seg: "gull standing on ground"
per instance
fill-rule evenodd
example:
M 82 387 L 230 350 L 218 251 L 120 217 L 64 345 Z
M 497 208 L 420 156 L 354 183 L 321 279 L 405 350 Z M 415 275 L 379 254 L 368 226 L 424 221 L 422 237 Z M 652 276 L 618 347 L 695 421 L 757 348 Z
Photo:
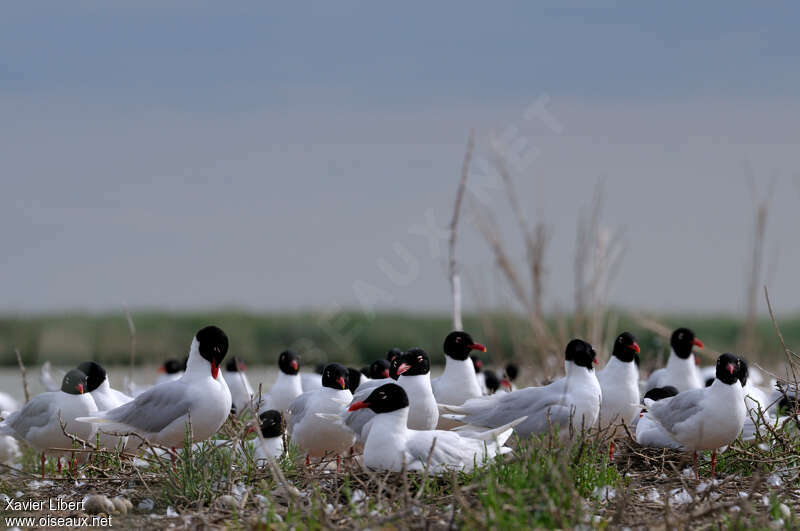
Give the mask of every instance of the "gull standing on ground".
M 669 385 L 673 386 L 681 392 L 691 389 L 698 389 L 704 387 L 697 366 L 696 358 L 692 351 L 692 347 L 704 348 L 703 342 L 695 337 L 694 332 L 687 328 L 678 328 L 673 333 L 670 340 L 671 350 L 666 367 L 654 371 L 648 379 L 645 390 Z
M 218 431 L 229 415 L 232 401 L 230 392 L 224 379 L 218 372 L 228 350 L 228 338 L 222 330 L 215 326 L 209 326 L 200 330 L 192 340 L 186 370 L 179 379 L 155 385 L 128 403 L 113 409 L 77 419 L 85 422 L 100 425 L 103 431 L 119 433 L 133 432 L 154 444 L 175 448 L 182 445 L 186 437 L 187 427 L 191 425 L 192 442 L 204 441 Z
M 470 431 L 479 427 L 496 428 L 523 417 L 527 418 L 514 427 L 515 431 L 522 438 L 548 432 L 552 426 L 558 426 L 562 439 L 570 435 L 570 427 L 577 429 L 593 427 L 598 418 L 602 394 L 593 366 L 597 363 L 595 351 L 589 343 L 579 339 L 574 339 L 568 343 L 565 352 L 565 376 L 544 387 L 530 387 L 507 393 L 469 400 L 461 406 L 439 404 L 445 417 L 465 423 L 464 431 Z
M 712 450 L 712 477 L 715 469 L 717 449 L 730 443 L 737 438 L 742 431 L 746 415 L 746 410 L 742 387 L 740 382 L 741 366 L 739 358 L 726 352 L 718 358 L 716 365 L 716 378 L 711 386 L 681 392 L 674 397 L 655 402 L 649 399 L 644 402 L 653 420 L 663 427 L 672 439 L 679 443 L 686 449 L 694 452 L 694 462 L 696 466 L 697 450 Z
M 469 356 L 474 349 L 486 353 L 486 347 L 474 341 L 468 333 L 461 331 L 453 331 L 445 338 L 443 349 L 445 356 L 445 368 L 443 374 L 431 382 L 434 394 L 438 403 L 453 405 L 460 405 L 472 398 L 477 398 L 483 395 L 477 380 L 473 363 Z
M 616 338 L 612 351 L 612 355 L 603 369 L 598 371 L 597 376 L 602 392 L 602 398 L 598 422 L 598 426 L 601 430 L 621 422 L 629 426 L 637 416 L 640 410 L 639 383 L 639 358 L 640 348 L 634 336 L 628 332 L 624 332 Z M 613 460 L 614 448 L 614 439 L 619 433 L 618 425 L 612 433 L 609 448 L 609 461 Z
M 399 472 L 403 470 L 416 471 L 423 470 L 430 461 L 430 472 L 438 473 L 453 469 L 468 471 L 477 465 L 481 465 L 498 454 L 508 453 L 512 449 L 502 446 L 513 432 L 514 422 L 483 433 L 480 438 L 464 437 L 455 432 L 436 430 L 413 430 L 408 428 L 409 402 L 407 394 L 400 385 L 389 382 L 372 391 L 365 400 L 353 403 L 348 409 L 353 412 L 368 408 L 376 414 L 364 448 L 363 463 L 369 469 Z
M 70 453 L 69 451 L 56 451 L 51 448 L 71 448 L 73 441 L 63 433 L 72 434 L 85 441 L 90 441 L 95 432 L 94 426 L 76 421 L 79 417 L 95 413 L 97 409 L 94 400 L 90 394 L 85 392 L 87 387 L 87 376 L 76 368 L 65 373 L 60 391 L 45 392 L 35 396 L 20 409 L 0 423 L 0 435 L 11 435 L 26 442 L 41 452 L 41 471 L 44 478 L 45 453 L 58 456 Z M 59 416 L 65 426 L 63 432 L 59 421 Z
M 272 409 L 278 410 L 282 413 L 287 413 L 292 402 L 303 393 L 303 387 L 302 378 L 300 374 L 300 356 L 292 350 L 286 350 L 279 355 L 278 362 L 279 372 L 276 380 L 259 409 L 260 412 Z

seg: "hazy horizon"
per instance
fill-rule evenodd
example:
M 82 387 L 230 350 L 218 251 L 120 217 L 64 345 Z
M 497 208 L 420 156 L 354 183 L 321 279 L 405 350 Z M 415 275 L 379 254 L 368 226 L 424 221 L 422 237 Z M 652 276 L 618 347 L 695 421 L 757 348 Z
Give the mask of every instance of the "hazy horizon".
M 621 232 L 625 252 L 608 297 L 611 305 L 652 311 L 737 314 L 743 310 L 755 214 L 748 178 L 762 197 L 774 182 L 765 246 L 763 277 L 777 312 L 800 312 L 800 285 L 793 272 L 800 261 L 800 165 L 797 160 L 800 108 L 799 37 L 792 25 L 800 9 L 792 4 L 769 10 L 744 5 L 704 4 L 681 10 L 629 3 L 539 8 L 516 2 L 487 6 L 477 3 L 386 5 L 356 2 L 217 6 L 176 2 L 109 6 L 96 2 L 6 6 L 0 28 L 0 145 L 3 286 L 0 313 L 153 308 L 200 311 L 229 307 L 260 311 L 354 308 L 365 295 L 381 310 L 450 311 L 443 227 L 448 224 L 469 130 L 475 129 L 477 142 L 470 180 L 484 184 L 489 136 L 500 135 L 524 147 L 526 167 L 515 175 L 518 194 L 530 222 L 542 219 L 550 225 L 552 238 L 546 260 L 546 309 L 572 309 L 576 221 L 579 213 L 589 208 L 597 182 L 604 182 L 603 226 Z M 457 248 L 468 313 L 505 304 L 508 299 L 490 250 L 465 216 Z M 525 254 L 502 189 L 482 187 L 481 208 L 492 209 L 517 260 Z M 537 101 L 548 114 L 530 114 Z

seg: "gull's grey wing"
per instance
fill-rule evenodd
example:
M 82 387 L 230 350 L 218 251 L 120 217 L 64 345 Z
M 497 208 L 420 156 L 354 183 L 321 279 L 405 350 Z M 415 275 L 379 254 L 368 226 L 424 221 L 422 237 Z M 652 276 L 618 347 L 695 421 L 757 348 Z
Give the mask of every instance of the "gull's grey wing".
M 174 381 L 154 386 L 127 403 L 104 413 L 103 417 L 113 422 L 127 425 L 143 433 L 158 433 L 170 424 L 190 412 L 191 401 L 187 397 L 187 387 L 178 381 Z
M 36 396 L 26 403 L 22 409 L 11 414 L 6 422 L 21 438 L 26 438 L 31 428 L 40 428 L 46 426 L 57 413 L 52 408 L 56 403 L 46 398 L 52 393 L 48 392 Z
M 704 397 L 704 389 L 693 389 L 682 392 L 673 397 L 660 400 L 650 405 L 648 410 L 658 422 L 665 429 L 669 432 L 674 432 L 675 426 L 687 420 L 697 413 L 701 408 L 701 402 Z
M 298 424 L 305 416 L 308 403 L 310 399 L 313 395 L 315 391 L 309 391 L 304 393 L 303 393 L 294 400 L 290 405 L 288 412 L 287 432 L 291 438 L 294 426 Z

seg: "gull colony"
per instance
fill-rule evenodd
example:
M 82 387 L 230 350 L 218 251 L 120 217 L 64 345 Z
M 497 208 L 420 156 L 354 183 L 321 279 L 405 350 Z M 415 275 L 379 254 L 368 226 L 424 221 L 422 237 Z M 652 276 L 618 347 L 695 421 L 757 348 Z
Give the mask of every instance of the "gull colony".
M 296 446 L 305 463 L 335 457 L 337 471 L 343 458 L 353 459 L 368 469 L 401 472 L 427 469 L 432 473 L 472 469 L 510 452 L 516 441 L 556 432 L 561 441 L 590 428 L 608 433 L 610 462 L 614 460 L 614 441 L 631 434 L 639 445 L 691 452 L 696 463 L 698 450 L 712 451 L 711 475 L 715 470 L 717 452 L 738 438 L 754 439 L 765 424 L 776 426 L 792 397 L 760 388 L 761 376 L 742 358 L 726 352 L 711 367 L 700 367 L 694 349 L 704 349 L 703 344 L 688 327 L 673 331 L 667 363 L 643 380 L 639 367 L 643 352 L 632 333 L 620 333 L 610 347 L 610 357 L 601 369 L 595 347 L 581 339 L 573 339 L 564 346 L 564 373 L 543 386 L 522 387 L 516 382 L 521 368 L 512 362 L 497 370 L 488 369 L 479 356 L 488 350 L 465 331 L 454 331 L 445 336 L 440 354 L 431 355 L 421 348 L 390 349 L 377 360 L 359 369 L 336 363 L 318 364 L 313 371 L 302 371 L 300 354 L 288 349 L 277 355 L 277 377 L 271 386 L 251 386 L 243 359 L 228 355 L 229 337 L 215 325 L 200 329 L 191 340 L 188 357 L 165 360 L 155 385 L 148 387 L 125 381 L 125 393 L 114 388 L 104 367 L 90 360 L 62 374 L 45 362 L 41 371 L 41 383 L 49 390 L 21 405 L 7 394 L 0 393 L 0 462 L 11 464 L 20 459 L 20 442 L 39 453 L 43 478 L 47 455 L 55 456 L 60 474 L 63 460 L 76 469 L 91 452 L 74 450 L 81 444 L 110 449 L 134 456 L 145 447 L 159 447 L 174 457 L 189 436 L 193 444 L 213 438 L 231 415 L 252 424 L 251 454 L 259 466 L 287 455 L 287 444 Z M 445 361 L 442 373 L 434 379 L 431 375 L 432 358 Z

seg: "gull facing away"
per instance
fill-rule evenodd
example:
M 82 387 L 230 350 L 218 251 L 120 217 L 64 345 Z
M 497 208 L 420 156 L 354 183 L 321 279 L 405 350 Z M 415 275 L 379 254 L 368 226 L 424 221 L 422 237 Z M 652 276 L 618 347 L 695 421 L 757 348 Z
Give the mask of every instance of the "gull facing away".
M 58 456 L 69 454 L 69 451 L 57 451 L 52 448 L 72 448 L 72 439 L 64 435 L 64 431 L 74 435 L 85 441 L 90 441 L 95 432 L 94 426 L 77 421 L 78 417 L 95 413 L 97 409 L 94 400 L 90 394 L 86 392 L 87 376 L 76 368 L 65 373 L 60 390 L 45 392 L 35 396 L 20 409 L 0 423 L 0 435 L 11 435 L 27 443 L 41 452 L 41 471 L 44 478 L 45 453 Z M 59 421 L 59 416 L 65 426 L 63 432 Z
M 192 442 L 206 440 L 218 431 L 229 415 L 232 401 L 230 392 L 224 378 L 220 377 L 219 370 L 228 349 L 228 338 L 222 330 L 215 326 L 209 326 L 200 330 L 192 340 L 186 370 L 179 379 L 155 385 L 126 404 L 113 409 L 77 419 L 84 422 L 100 425 L 104 431 L 118 433 L 133 432 L 154 444 L 170 447 L 182 446 L 186 436 L 187 427 L 191 424 Z
M 737 438 L 742 431 L 746 415 L 746 408 L 741 384 L 739 378 L 742 370 L 739 358 L 727 352 L 719 357 L 716 364 L 716 378 L 711 386 L 682 392 L 671 398 L 655 401 L 649 399 L 645 400 L 645 404 L 652 419 L 664 428 L 668 435 L 686 449 L 694 452 L 694 460 L 696 466 L 697 450 L 712 450 L 712 477 L 715 469 L 717 449 L 730 443 Z
M 512 449 L 502 446 L 513 432 L 513 426 L 522 419 L 482 433 L 480 438 L 465 437 L 455 432 L 438 430 L 413 430 L 408 428 L 409 401 L 405 390 L 398 384 L 391 383 L 383 385 L 372 391 L 366 399 L 351 405 L 348 410 L 355 411 L 369 407 L 376 414 L 364 448 L 363 463 L 369 469 L 399 472 L 403 470 L 416 471 L 424 470 L 429 460 L 431 473 L 441 473 L 453 469 L 468 471 L 485 463 L 497 455 L 508 453 Z
M 302 378 L 300 374 L 300 356 L 292 350 L 286 350 L 279 355 L 278 362 L 279 372 L 275 382 L 259 408 L 259 412 L 274 409 L 286 414 L 292 402 L 303 393 Z
M 95 402 L 98 411 L 104 411 L 118 407 L 132 400 L 133 398 L 123 393 L 112 388 L 108 379 L 106 370 L 96 362 L 83 362 L 76 368 L 87 375 L 87 386 L 86 391 L 91 395 Z M 99 429 L 99 441 L 101 446 L 107 448 L 117 448 L 121 442 L 125 446 L 126 441 L 117 436 L 110 435 Z
M 459 430 L 472 431 L 480 427 L 495 428 L 504 425 L 522 417 L 527 418 L 513 428 L 521 438 L 548 432 L 552 426 L 558 426 L 562 439 L 570 436 L 570 427 L 580 430 L 594 426 L 599 414 L 602 392 L 593 367 L 597 363 L 595 351 L 589 343 L 579 339 L 574 339 L 568 343 L 565 352 L 565 376 L 544 387 L 530 387 L 506 393 L 469 400 L 461 406 L 439 404 L 444 416 L 467 424 Z

